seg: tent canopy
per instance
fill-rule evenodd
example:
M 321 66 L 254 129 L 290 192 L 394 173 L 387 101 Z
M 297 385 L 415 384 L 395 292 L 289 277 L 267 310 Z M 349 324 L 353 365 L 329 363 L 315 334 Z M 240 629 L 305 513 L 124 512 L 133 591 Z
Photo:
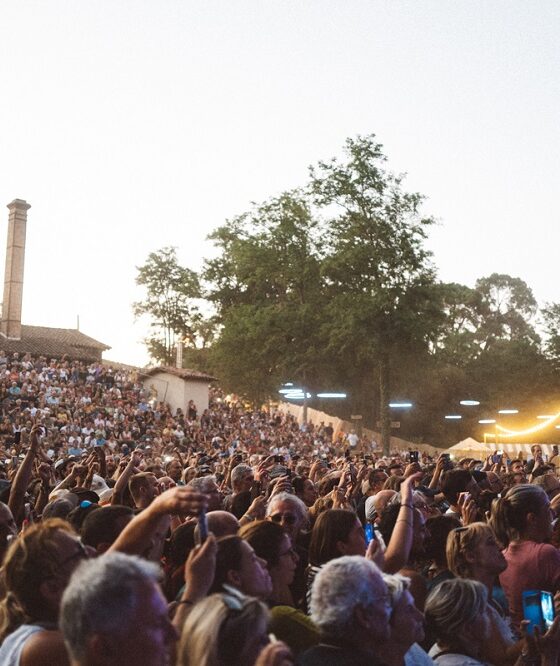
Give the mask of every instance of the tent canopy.
M 474 456 L 478 458 L 482 458 L 491 454 L 493 449 L 488 445 L 477 441 L 470 437 L 449 448 L 446 452 L 458 457 Z

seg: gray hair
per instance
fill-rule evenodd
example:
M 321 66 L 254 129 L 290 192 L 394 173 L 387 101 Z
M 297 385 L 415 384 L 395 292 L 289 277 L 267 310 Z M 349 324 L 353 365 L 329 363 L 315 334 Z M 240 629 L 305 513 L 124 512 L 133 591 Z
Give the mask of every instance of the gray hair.
M 92 560 L 85 561 L 76 569 L 62 597 L 60 617 L 60 626 L 68 650 L 73 660 L 81 661 L 85 658 L 87 641 L 90 636 L 98 632 L 125 633 L 131 630 L 126 621 L 135 612 L 138 602 L 138 588 L 143 585 L 155 583 L 159 580 L 159 570 L 156 565 L 138 557 L 115 552 L 106 554 Z
M 216 486 L 216 477 L 213 475 L 207 475 L 209 476 L 196 477 L 189 482 L 186 487 L 194 491 L 201 493 L 210 493 L 214 488 L 211 486 Z
M 361 556 L 343 556 L 330 561 L 320 569 L 314 580 L 311 591 L 310 611 L 312 620 L 323 634 L 336 637 L 346 637 L 352 633 L 354 622 L 354 611 L 357 606 L 367 607 L 375 604 L 379 599 L 379 589 L 385 587 L 380 571 L 374 563 Z
M 461 631 L 467 625 L 471 623 L 485 611 L 488 597 L 487 590 L 480 582 L 468 579 L 455 579 L 444 581 L 438 585 L 430 592 L 425 605 L 425 617 L 428 626 L 441 644 L 446 645 L 453 645 L 461 641 Z
M 288 501 L 292 503 L 294 510 L 298 517 L 300 524 L 304 525 L 308 523 L 309 519 L 309 512 L 307 507 L 303 501 L 300 498 L 293 494 L 288 492 L 280 492 L 272 496 L 269 501 L 266 510 L 266 516 L 270 516 L 272 513 L 272 508 L 276 502 Z
M 249 473 L 253 473 L 253 468 L 249 465 L 245 463 L 241 463 L 234 467 L 231 473 L 231 481 L 232 485 L 238 483 L 243 477 Z
M 391 574 L 382 573 L 383 579 L 387 587 L 393 610 L 399 602 L 405 591 L 409 589 L 410 585 L 410 579 L 399 574 L 389 575 Z

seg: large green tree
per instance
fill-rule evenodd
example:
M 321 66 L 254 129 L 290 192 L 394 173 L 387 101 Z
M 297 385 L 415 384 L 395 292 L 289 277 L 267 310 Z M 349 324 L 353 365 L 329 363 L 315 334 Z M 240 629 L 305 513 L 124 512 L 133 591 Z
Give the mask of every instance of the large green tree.
M 132 304 L 135 317 L 147 317 L 152 333 L 145 341 L 151 357 L 157 361 L 166 364 L 173 364 L 177 340 L 182 340 L 187 346 L 196 347 L 201 338 L 200 333 L 207 328 L 200 311 L 201 290 L 198 276 L 196 272 L 179 264 L 175 247 L 165 247 L 157 251 L 150 253 L 145 263 L 137 268 L 136 284 L 144 288 L 145 295 L 143 299 Z
M 321 365 L 319 343 L 322 284 L 320 266 L 319 233 L 307 199 L 301 191 L 292 191 L 272 199 L 229 221 L 209 236 L 218 250 L 218 256 L 207 262 L 203 276 L 209 285 L 208 294 L 220 317 L 221 332 L 212 352 L 216 373 L 230 389 L 243 394 L 256 403 L 276 392 L 281 382 L 290 379 L 304 383 L 313 381 Z
M 419 193 L 406 192 L 402 187 L 403 177 L 387 170 L 382 147 L 372 135 L 346 140 L 344 162 L 335 158 L 311 168 L 310 188 L 316 203 L 328 219 L 327 243 L 328 252 L 323 265 L 323 273 L 328 287 L 327 324 L 330 351 L 352 357 L 354 365 L 377 375 L 379 414 L 384 451 L 389 451 L 390 431 L 391 366 L 402 350 L 426 346 L 442 314 L 440 297 L 435 286 L 435 271 L 424 243 L 428 228 L 434 221 L 420 212 L 423 198 Z

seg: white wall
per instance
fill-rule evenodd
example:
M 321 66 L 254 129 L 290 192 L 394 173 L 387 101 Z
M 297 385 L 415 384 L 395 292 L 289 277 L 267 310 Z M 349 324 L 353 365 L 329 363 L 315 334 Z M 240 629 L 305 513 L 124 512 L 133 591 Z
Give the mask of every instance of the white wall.
M 159 372 L 143 380 L 144 387 L 150 391 L 155 388 L 156 394 L 156 400 L 168 403 L 174 414 L 177 408 L 181 408 L 185 413 L 189 400 L 193 399 L 198 411 L 198 417 L 208 406 L 208 383 L 203 381 L 186 380 L 171 374 L 163 372 Z

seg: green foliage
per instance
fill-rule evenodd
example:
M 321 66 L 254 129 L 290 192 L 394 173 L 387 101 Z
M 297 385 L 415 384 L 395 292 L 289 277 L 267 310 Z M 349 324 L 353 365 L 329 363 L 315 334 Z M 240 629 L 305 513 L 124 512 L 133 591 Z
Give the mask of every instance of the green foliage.
M 146 294 L 144 300 L 133 303 L 133 312 L 136 317 L 149 317 L 153 334 L 145 340 L 151 357 L 165 364 L 173 364 L 175 355 L 175 347 L 177 339 L 181 339 L 192 346 L 196 346 L 200 331 L 206 331 L 199 309 L 198 301 L 201 297 L 201 290 L 197 273 L 179 265 L 174 247 L 165 247 L 150 254 L 144 265 L 137 268 L 136 284 L 145 288 Z
M 434 220 L 421 214 L 422 195 L 402 190 L 403 176 L 394 175 L 385 169 L 386 159 L 373 135 L 346 140 L 345 162 L 334 159 L 311 168 L 311 191 L 317 205 L 327 208 L 328 220 L 327 242 L 329 249 L 322 265 L 329 296 L 327 310 L 329 349 L 346 354 L 353 349 L 356 362 L 376 370 L 379 376 L 379 411 L 384 449 L 388 450 L 390 417 L 387 406 L 390 399 L 391 367 L 394 358 L 407 349 L 428 343 L 442 314 L 439 293 L 435 286 L 435 272 L 424 244 L 427 229 Z
M 209 285 L 209 297 L 215 305 L 221 319 L 222 330 L 212 354 L 217 374 L 233 389 L 253 400 L 273 395 L 286 377 L 306 382 L 312 379 L 319 361 L 318 340 L 321 320 L 320 313 L 324 298 L 320 269 L 319 239 L 316 222 L 312 216 L 308 202 L 301 191 L 285 193 L 226 223 L 210 236 L 219 251 L 217 258 L 207 262 L 204 276 Z
M 137 284 L 146 287 L 146 298 L 133 306 L 136 316 L 149 316 L 154 333 L 146 342 L 153 358 L 171 364 L 176 338 L 186 340 L 185 363 L 216 375 L 225 389 L 246 397 L 257 405 L 276 395 L 280 384 L 288 380 L 312 390 L 347 390 L 349 401 L 337 405 L 338 415 L 363 414 L 366 427 L 381 421 L 384 447 L 388 447 L 390 418 L 401 420 L 399 435 L 409 439 L 449 445 L 468 435 L 481 436 L 477 419 L 509 404 L 526 410 L 553 403 L 560 395 L 560 304 L 547 304 L 542 311 L 544 343 L 535 330 L 539 310 L 531 289 L 519 278 L 497 273 L 478 279 L 474 287 L 439 283 L 425 241 L 434 219 L 423 214 L 423 195 L 404 190 L 404 177 L 390 172 L 381 146 L 373 135 L 346 140 L 343 157 L 313 165 L 307 186 L 274 197 L 225 222 L 210 235 L 218 253 L 206 262 L 202 276 L 178 264 L 174 247 L 153 252 L 138 270 Z M 463 421 L 444 422 L 444 414 L 460 411 L 459 400 L 476 397 L 482 404 L 480 409 L 463 410 Z M 398 397 L 410 399 L 416 407 L 403 416 L 389 413 L 388 402 Z M 204 318 L 203 297 L 217 315 Z M 329 410 L 336 408 L 330 403 L 314 405 Z

